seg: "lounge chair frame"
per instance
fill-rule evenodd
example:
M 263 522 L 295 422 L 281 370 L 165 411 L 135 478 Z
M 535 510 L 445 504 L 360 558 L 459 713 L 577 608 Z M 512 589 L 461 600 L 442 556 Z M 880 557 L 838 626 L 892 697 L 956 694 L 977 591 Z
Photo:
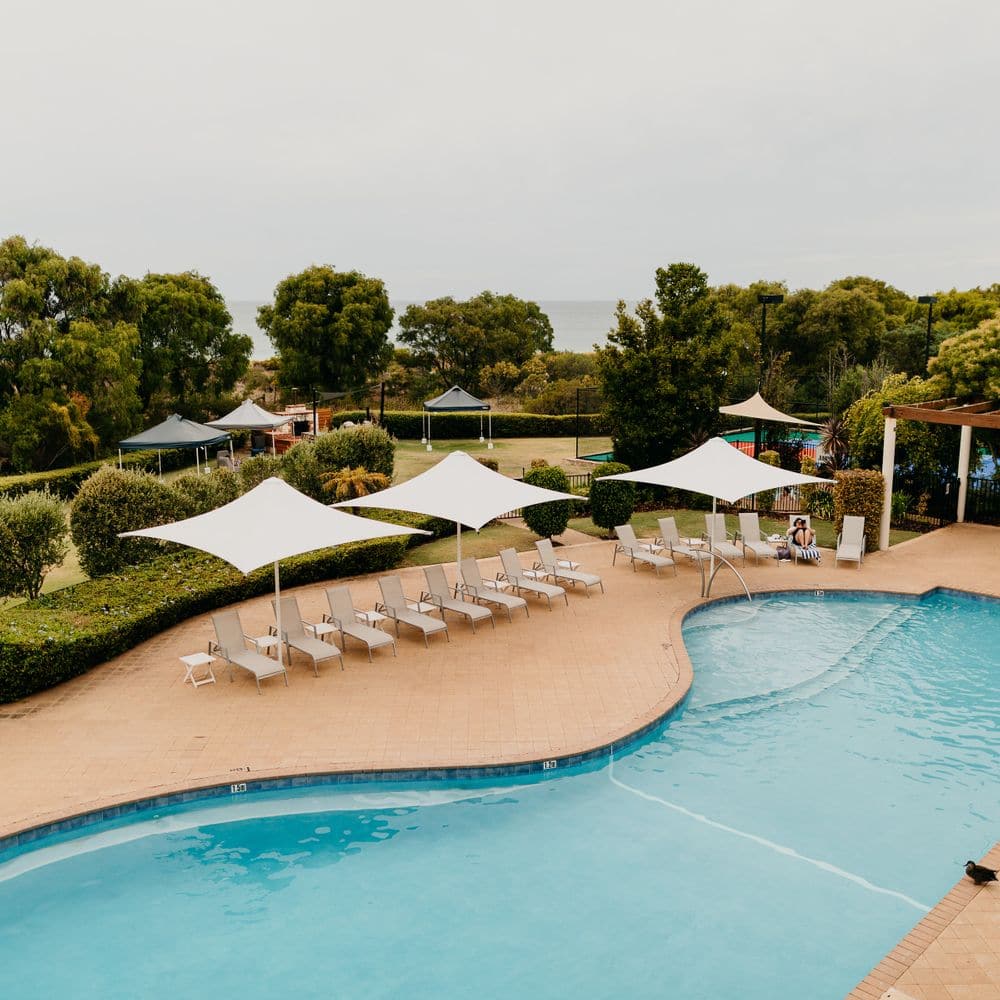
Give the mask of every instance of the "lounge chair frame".
M 369 662 L 373 662 L 372 650 L 387 645 L 391 645 L 394 658 L 397 654 L 396 640 L 392 635 L 372 626 L 357 621 L 358 610 L 354 605 L 350 590 L 346 584 L 342 586 L 327 588 L 325 592 L 330 609 L 330 613 L 323 616 L 324 621 L 334 625 L 339 631 L 342 649 L 347 650 L 347 638 L 351 637 L 365 644 L 367 650 Z
M 287 673 L 283 664 L 247 647 L 247 643 L 254 641 L 251 636 L 244 632 L 238 611 L 232 609 L 211 615 L 217 641 L 209 643 L 209 655 L 219 655 L 228 665 L 230 682 L 234 681 L 233 668 L 238 667 L 255 677 L 258 694 L 262 694 L 260 680 L 273 676 L 283 675 L 286 688 L 288 684 Z

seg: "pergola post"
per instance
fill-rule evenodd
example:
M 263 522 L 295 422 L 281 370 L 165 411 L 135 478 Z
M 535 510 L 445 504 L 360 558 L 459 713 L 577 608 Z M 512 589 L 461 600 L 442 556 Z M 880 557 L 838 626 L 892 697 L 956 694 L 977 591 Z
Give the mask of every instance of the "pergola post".
M 959 489 L 956 521 L 962 524 L 965 520 L 965 514 L 967 497 L 972 434 L 972 428 L 969 424 L 960 427 L 960 444 L 958 464 Z
M 884 551 L 888 550 L 890 530 L 896 437 L 896 418 L 887 416 L 885 420 L 883 447 L 883 455 L 882 472 L 884 480 L 884 496 L 879 541 L 879 550 Z

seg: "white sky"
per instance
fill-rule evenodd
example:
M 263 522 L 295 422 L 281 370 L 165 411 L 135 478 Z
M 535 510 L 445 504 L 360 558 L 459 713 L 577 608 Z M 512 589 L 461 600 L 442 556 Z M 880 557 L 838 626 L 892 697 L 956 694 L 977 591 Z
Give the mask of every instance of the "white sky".
M 641 298 L 651 293 L 653 268 L 681 259 L 697 262 L 715 283 L 771 278 L 814 287 L 846 274 L 869 273 L 914 293 L 1000 281 L 999 3 L 991 2 L 738 2 L 439 2 L 143 2 L 7 3 L 0 30 L 0 80 L 3 86 L 0 236 L 13 233 L 98 262 L 112 273 L 196 269 L 212 277 L 229 299 L 268 299 L 278 279 L 315 261 L 382 277 L 395 300 L 472 294 L 486 288 L 538 299 Z

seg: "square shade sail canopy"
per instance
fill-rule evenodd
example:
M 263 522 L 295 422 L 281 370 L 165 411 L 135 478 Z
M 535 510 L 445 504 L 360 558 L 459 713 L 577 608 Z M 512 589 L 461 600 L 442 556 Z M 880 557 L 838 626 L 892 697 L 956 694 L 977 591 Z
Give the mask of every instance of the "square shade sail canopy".
M 739 403 L 719 407 L 719 412 L 723 414 L 757 420 L 773 422 L 778 422 L 802 426 L 817 427 L 821 425 L 812 421 L 804 420 L 784 413 L 773 407 L 765 401 L 758 391 L 751 397 Z

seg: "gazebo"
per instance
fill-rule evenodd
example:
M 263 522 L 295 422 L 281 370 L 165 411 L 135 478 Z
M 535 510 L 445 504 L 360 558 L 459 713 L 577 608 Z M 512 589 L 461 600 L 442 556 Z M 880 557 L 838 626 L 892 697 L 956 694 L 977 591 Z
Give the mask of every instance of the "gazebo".
M 200 472 L 199 449 L 227 442 L 230 436 L 216 428 L 204 425 L 185 418 L 177 414 L 173 414 L 161 423 L 140 433 L 118 443 L 119 459 L 119 468 L 122 464 L 122 451 L 135 450 L 157 450 L 159 472 L 162 477 L 162 465 L 160 456 L 161 450 L 186 449 L 195 448 L 196 460 L 196 469 Z
M 291 418 L 287 416 L 282 416 L 271 413 L 250 400 L 245 400 L 238 407 L 219 419 L 208 422 L 207 426 L 221 430 L 255 430 L 265 432 L 270 432 L 272 445 L 272 454 L 276 454 L 276 450 L 274 434 L 277 428 L 291 422 Z
M 484 434 L 483 414 L 487 414 L 488 426 L 488 448 L 493 449 L 492 432 L 492 416 L 491 405 L 475 397 L 457 385 L 437 397 L 424 402 L 422 417 L 422 436 L 421 443 L 426 445 L 427 451 L 432 451 L 431 436 L 431 414 L 437 412 L 480 412 L 480 442 L 485 441 Z

